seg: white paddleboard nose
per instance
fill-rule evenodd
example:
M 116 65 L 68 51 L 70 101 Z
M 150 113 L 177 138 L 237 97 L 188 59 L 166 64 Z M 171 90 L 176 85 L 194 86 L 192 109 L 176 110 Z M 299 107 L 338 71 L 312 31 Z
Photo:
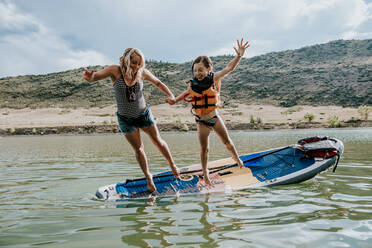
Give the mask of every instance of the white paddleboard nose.
M 106 200 L 110 199 L 114 196 L 115 192 L 115 185 L 117 184 L 111 184 L 113 185 L 109 185 L 101 187 L 98 188 L 95 195 L 96 195 L 97 198 L 102 200 Z

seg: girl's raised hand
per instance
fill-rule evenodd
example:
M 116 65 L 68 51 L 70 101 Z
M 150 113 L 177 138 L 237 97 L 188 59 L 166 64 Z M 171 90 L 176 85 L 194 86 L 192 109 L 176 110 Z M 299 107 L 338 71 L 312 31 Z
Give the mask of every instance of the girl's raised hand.
M 242 57 L 244 55 L 245 51 L 250 45 L 248 41 L 243 44 L 243 37 L 239 43 L 239 40 L 237 40 L 237 42 L 238 48 L 234 47 L 234 49 L 238 56 Z
M 93 76 L 94 70 L 93 68 L 90 72 L 87 68 L 84 68 L 84 72 L 82 78 L 82 80 L 86 80 L 90 82 L 93 80 Z

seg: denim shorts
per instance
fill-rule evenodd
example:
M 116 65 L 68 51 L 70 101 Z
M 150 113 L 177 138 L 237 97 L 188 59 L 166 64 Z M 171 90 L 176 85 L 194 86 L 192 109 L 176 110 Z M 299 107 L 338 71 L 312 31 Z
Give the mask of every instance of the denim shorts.
M 148 106 L 140 115 L 139 117 L 133 118 L 129 118 L 124 116 L 117 113 L 118 120 L 120 131 L 126 134 L 128 134 L 134 131 L 139 128 L 146 128 L 151 126 L 155 124 L 155 120 L 150 108 Z

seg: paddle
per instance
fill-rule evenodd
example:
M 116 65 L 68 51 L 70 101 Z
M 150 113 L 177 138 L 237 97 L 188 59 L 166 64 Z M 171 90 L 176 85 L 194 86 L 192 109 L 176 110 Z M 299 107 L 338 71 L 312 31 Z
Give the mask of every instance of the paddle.
M 279 152 L 288 148 L 293 147 L 291 146 L 286 146 L 270 152 L 251 158 L 248 159 L 243 161 L 243 163 L 245 163 L 256 160 L 257 159 L 262 158 L 269 155 Z M 209 174 L 215 173 L 219 171 L 234 167 L 238 166 L 236 163 L 235 164 L 225 165 L 212 168 L 210 170 Z M 180 171 L 180 175 L 194 173 L 202 171 L 202 169 L 196 169 L 198 170 L 193 170 L 181 172 Z M 128 183 L 142 180 L 146 180 L 145 176 L 141 178 L 133 179 L 127 179 L 125 183 Z M 153 179 L 167 177 L 173 176 L 173 174 L 166 174 L 162 175 L 154 176 Z

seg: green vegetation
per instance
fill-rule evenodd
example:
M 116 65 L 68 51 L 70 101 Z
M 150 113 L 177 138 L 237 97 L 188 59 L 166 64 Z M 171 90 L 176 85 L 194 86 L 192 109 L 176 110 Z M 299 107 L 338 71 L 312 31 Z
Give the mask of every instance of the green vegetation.
M 189 128 L 187 124 L 182 122 L 182 121 L 179 116 L 178 119 L 174 122 L 176 123 L 174 123 L 178 130 L 183 131 L 187 131 L 185 132 L 189 131 Z
M 362 120 L 368 120 L 369 116 L 369 114 L 372 110 L 372 107 L 364 105 L 363 105 L 358 108 L 358 112 Z
M 255 120 L 254 117 L 251 113 L 250 118 L 250 123 L 253 124 L 262 124 L 262 119 L 259 117 L 258 116 Z
M 250 118 L 250 123 L 253 124 L 255 123 L 255 120 L 253 115 L 251 113 Z
M 60 115 L 67 114 L 71 112 L 71 110 L 67 109 L 62 109 L 58 114 Z
M 298 105 L 333 105 L 357 107 L 362 105 L 372 106 L 372 73 L 371 69 L 372 45 L 372 39 L 367 40 L 338 40 L 323 44 L 310 46 L 299 49 L 265 54 L 251 58 L 243 58 L 238 68 L 223 80 L 222 89 L 222 99 L 228 107 L 230 102 L 247 103 L 268 103 L 289 108 Z M 110 79 L 102 80 L 96 83 L 82 82 L 81 79 L 83 68 L 73 70 L 43 75 L 31 75 L 0 78 L 0 107 L 18 108 L 63 107 L 73 108 L 80 107 L 101 107 L 113 104 L 115 100 Z M 191 61 L 182 64 L 147 61 L 147 67 L 177 95 L 186 89 L 186 82 L 191 76 Z M 144 94 L 149 104 L 153 105 L 163 103 L 166 96 L 153 85 L 146 82 Z M 231 56 L 212 57 L 215 71 L 225 67 L 232 58 Z M 101 70 L 103 66 L 96 66 L 89 69 Z
M 238 116 L 243 115 L 243 113 L 238 111 L 239 112 L 232 112 L 231 114 L 234 116 Z
M 329 116 L 328 121 L 329 127 L 333 128 L 338 127 L 342 126 L 341 125 L 339 119 L 339 117 L 335 115 L 331 115 L 333 116 Z
M 280 113 L 283 115 L 287 115 L 291 114 L 295 112 L 298 112 L 303 110 L 303 108 L 299 106 L 295 106 L 291 107 L 286 110 Z
M 315 117 L 315 115 L 311 113 L 307 113 L 304 115 L 304 119 L 308 122 L 311 123 L 309 122 L 313 122 L 312 121 Z

